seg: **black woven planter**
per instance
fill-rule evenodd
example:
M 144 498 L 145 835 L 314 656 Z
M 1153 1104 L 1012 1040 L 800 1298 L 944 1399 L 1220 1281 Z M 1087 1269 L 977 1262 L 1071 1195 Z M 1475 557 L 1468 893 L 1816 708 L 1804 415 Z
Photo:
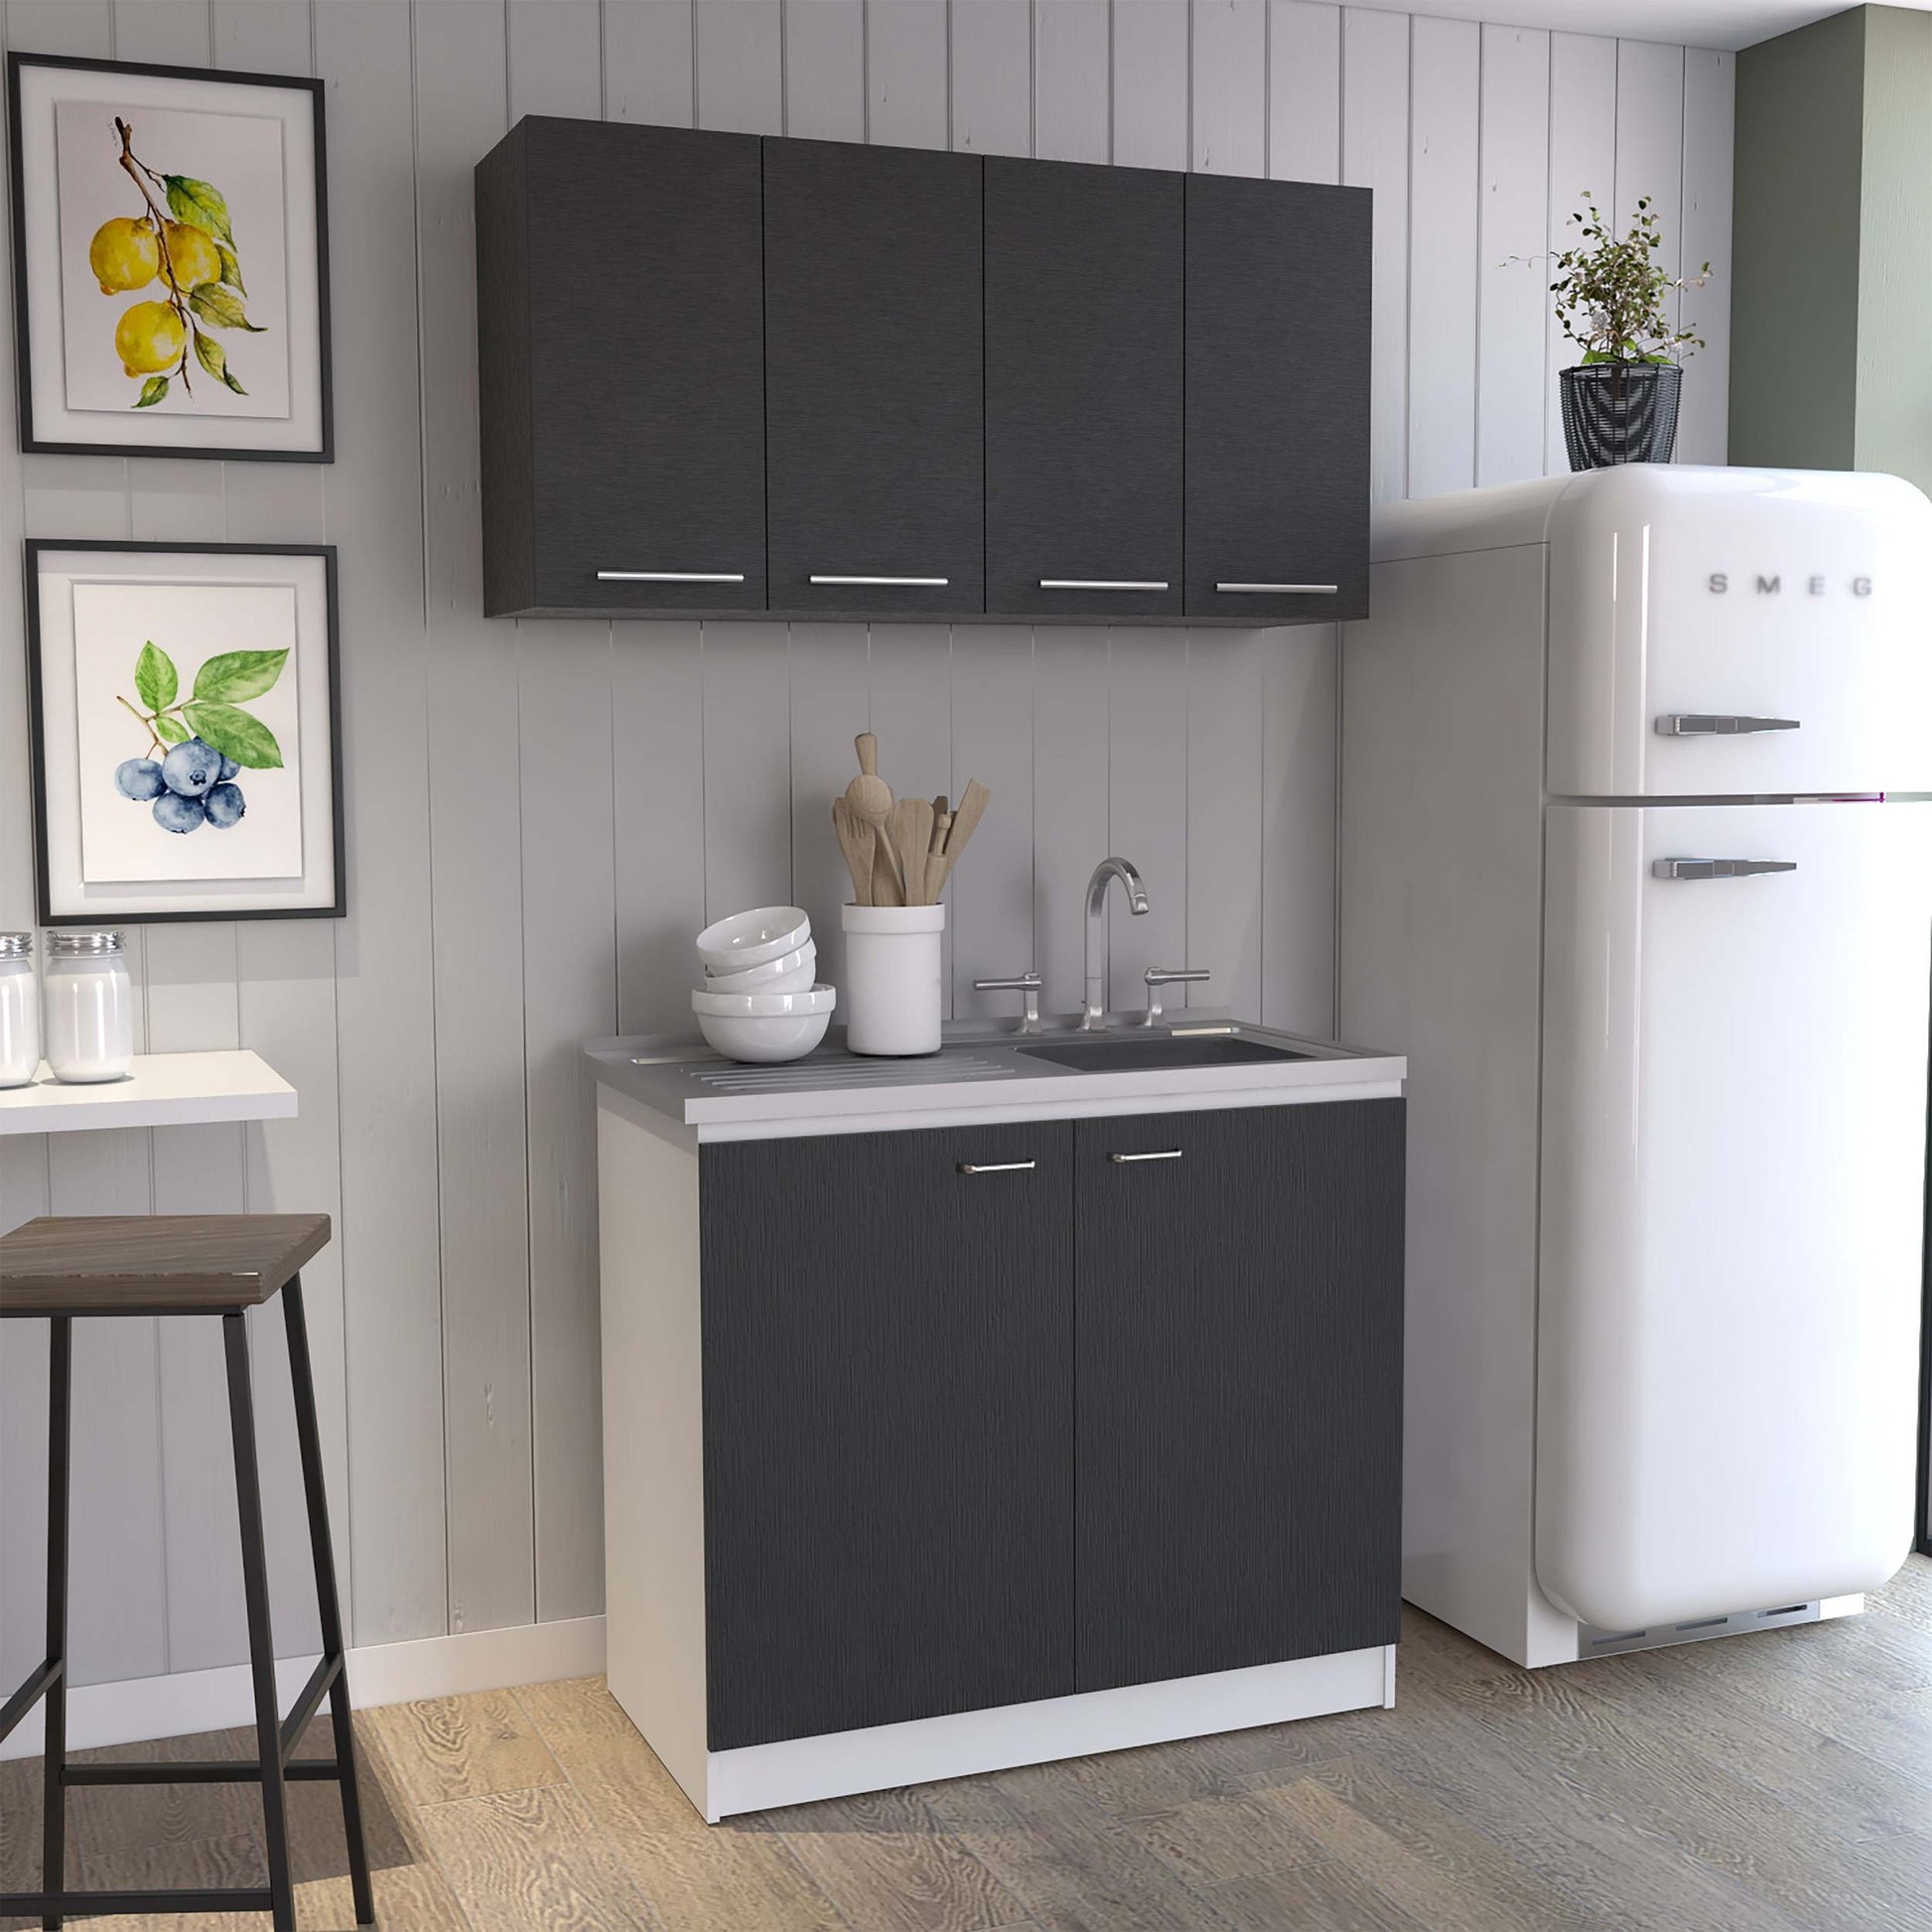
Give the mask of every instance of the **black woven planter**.
M 1670 462 L 1676 433 L 1682 377 L 1681 365 L 1610 362 L 1575 365 L 1561 371 L 1562 415 L 1571 470 L 1582 471 L 1631 462 Z

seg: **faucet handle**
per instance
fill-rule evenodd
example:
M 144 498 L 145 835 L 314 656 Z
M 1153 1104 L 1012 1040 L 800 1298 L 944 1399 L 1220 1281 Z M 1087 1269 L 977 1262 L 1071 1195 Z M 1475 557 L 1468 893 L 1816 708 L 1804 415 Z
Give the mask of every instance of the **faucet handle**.
M 1212 976 L 1210 969 L 1179 969 L 1148 968 L 1142 976 L 1148 988 L 1148 1008 L 1139 1025 L 1145 1028 L 1152 1028 L 1161 1024 L 1163 1017 L 1161 989 L 1170 984 L 1207 981 Z
M 987 991 L 1008 990 L 1023 992 L 1025 996 L 1023 1017 L 1016 1030 L 1021 1035 L 1037 1035 L 1042 1031 L 1039 1016 L 1039 999 L 1042 981 L 1036 971 L 1030 970 L 1022 976 L 981 979 L 973 982 L 975 990 Z

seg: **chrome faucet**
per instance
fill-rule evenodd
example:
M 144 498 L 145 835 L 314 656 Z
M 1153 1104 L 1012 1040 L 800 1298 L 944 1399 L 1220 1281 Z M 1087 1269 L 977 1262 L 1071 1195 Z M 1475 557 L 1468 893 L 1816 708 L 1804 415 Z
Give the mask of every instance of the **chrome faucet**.
M 1106 898 L 1110 880 L 1119 879 L 1133 915 L 1145 915 L 1151 908 L 1137 868 L 1123 858 L 1110 856 L 1101 862 L 1091 877 L 1087 894 L 1085 953 L 1085 997 L 1081 1031 L 1106 1031 L 1106 993 L 1102 950 L 1104 942 Z

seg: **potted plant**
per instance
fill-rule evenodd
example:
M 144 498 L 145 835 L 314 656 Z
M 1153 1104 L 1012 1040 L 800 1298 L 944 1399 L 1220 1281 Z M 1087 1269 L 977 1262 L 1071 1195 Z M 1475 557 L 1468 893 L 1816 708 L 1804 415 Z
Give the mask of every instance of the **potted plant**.
M 1661 224 L 1648 196 L 1638 201 L 1634 221 L 1624 237 L 1615 236 L 1587 190 L 1586 210 L 1570 217 L 1583 236 L 1580 245 L 1553 256 L 1558 277 L 1550 286 L 1566 336 L 1585 350 L 1581 364 L 1561 370 L 1561 397 L 1567 451 L 1574 472 L 1629 462 L 1669 462 L 1674 445 L 1682 378 L 1681 356 L 1705 345 L 1691 330 L 1674 329 L 1670 298 L 1683 290 L 1701 288 L 1712 273 L 1709 261 L 1695 277 L 1673 279 L 1655 258 L 1662 243 Z

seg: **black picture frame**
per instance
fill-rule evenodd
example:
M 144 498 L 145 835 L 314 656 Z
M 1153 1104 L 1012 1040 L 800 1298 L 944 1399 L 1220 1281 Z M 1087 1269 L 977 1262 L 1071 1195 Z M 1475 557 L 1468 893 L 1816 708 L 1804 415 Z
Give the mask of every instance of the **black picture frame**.
M 329 218 L 324 83 L 320 78 L 16 52 L 7 55 L 7 107 L 10 168 L 18 431 L 22 453 L 330 464 L 335 461 Z M 35 435 L 31 344 L 31 295 L 27 269 L 25 157 L 21 107 L 21 73 L 30 67 L 284 89 L 309 93 L 313 115 L 321 440 L 315 450 L 290 450 L 54 441 Z
M 49 928 L 345 916 L 347 910 L 339 619 L 338 548 L 332 544 L 293 543 L 186 542 L 37 538 L 24 542 L 29 719 L 30 789 L 33 808 L 37 922 Z M 244 908 L 216 907 L 171 911 L 54 913 L 51 900 L 40 581 L 40 556 L 48 552 L 133 555 L 314 557 L 323 559 L 328 656 L 327 692 L 330 726 L 330 801 L 334 893 L 330 904 Z

